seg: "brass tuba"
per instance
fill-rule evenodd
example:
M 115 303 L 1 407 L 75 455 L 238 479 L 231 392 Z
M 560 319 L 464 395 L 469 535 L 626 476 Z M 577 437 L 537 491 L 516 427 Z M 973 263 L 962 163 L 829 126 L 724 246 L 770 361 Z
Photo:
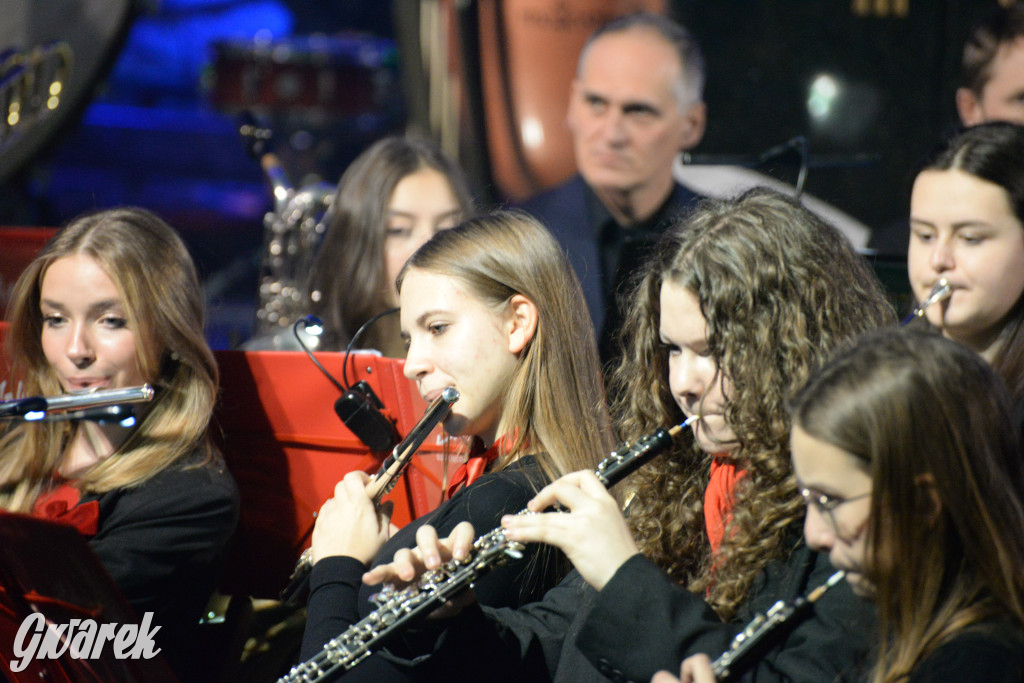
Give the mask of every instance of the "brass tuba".
M 306 283 L 318 247 L 330 219 L 330 211 L 336 188 L 331 183 L 319 182 L 296 189 L 292 187 L 279 158 L 273 153 L 260 153 L 271 133 L 250 120 L 241 126 L 240 133 L 250 146 L 250 151 L 259 157 L 262 168 L 271 186 L 274 199 L 273 209 L 264 216 L 264 240 L 259 280 L 258 301 L 252 338 L 267 338 L 286 330 L 296 321 L 308 313 L 309 303 L 306 299 Z

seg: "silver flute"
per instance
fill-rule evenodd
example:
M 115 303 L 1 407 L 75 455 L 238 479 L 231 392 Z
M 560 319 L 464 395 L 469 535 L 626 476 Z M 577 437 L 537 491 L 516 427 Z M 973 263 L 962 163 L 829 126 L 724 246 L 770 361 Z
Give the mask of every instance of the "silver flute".
M 39 412 L 43 413 L 68 412 L 116 405 L 147 402 L 151 401 L 154 395 L 154 389 L 148 383 L 141 386 L 76 392 L 48 397 L 44 396 L 27 397 L 4 402 L 0 402 L 0 419 L 20 418 L 29 413 Z
M 828 578 L 825 583 L 811 591 L 806 597 L 800 596 L 790 603 L 781 600 L 776 602 L 768 611 L 755 617 L 742 631 L 735 636 L 728 649 L 711 664 L 718 683 L 725 683 L 736 680 L 758 661 L 787 634 L 800 623 L 812 615 L 814 603 L 831 588 L 841 582 L 845 575 L 843 571 L 837 571 Z
M 906 325 L 914 319 L 923 315 L 928 307 L 946 299 L 952 294 L 952 288 L 947 279 L 943 277 L 935 283 L 927 297 L 919 304 L 914 308 L 912 312 L 901 321 L 901 325 Z
M 291 669 L 278 683 L 320 683 L 337 673 L 351 669 L 391 639 L 419 621 L 472 585 L 483 575 L 513 559 L 522 559 L 525 544 L 508 539 L 500 526 L 475 540 L 467 557 L 460 560 L 452 559 L 439 568 L 425 572 L 416 583 L 402 589 L 386 584 L 370 599 L 376 607 L 370 614 L 327 643 L 317 655 Z M 598 464 L 595 474 L 607 488 L 612 486 L 667 449 L 684 428 L 700 418 L 695 416 L 667 430 L 661 428 L 631 444 L 623 444 Z M 527 509 L 517 514 L 533 514 Z
M 412 457 L 432 430 L 447 416 L 452 405 L 459 400 L 461 394 L 453 387 L 446 387 L 425 411 L 424 415 L 403 440 L 393 450 L 391 455 L 386 458 L 368 486 L 367 491 L 374 505 L 379 505 L 383 496 L 390 492 L 397 483 L 399 476 L 412 461 Z M 286 586 L 280 596 L 283 602 L 292 604 L 301 600 L 309 581 L 309 575 L 312 569 L 312 547 L 302 552 Z

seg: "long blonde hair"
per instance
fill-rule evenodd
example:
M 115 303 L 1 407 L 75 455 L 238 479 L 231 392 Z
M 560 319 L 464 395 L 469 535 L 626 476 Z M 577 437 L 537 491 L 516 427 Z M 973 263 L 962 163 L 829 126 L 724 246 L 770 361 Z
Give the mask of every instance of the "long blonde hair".
M 135 342 L 139 368 L 157 392 L 140 423 L 114 454 L 88 469 L 76 482 L 83 492 L 101 493 L 140 483 L 196 452 L 204 463 L 220 458 L 209 438 L 208 425 L 216 397 L 218 373 L 214 357 L 203 336 L 204 307 L 197 274 L 186 247 L 174 230 L 154 214 L 139 208 L 119 208 L 81 216 L 58 233 L 32 261 L 15 284 L 8 310 L 9 331 L 6 340 L 8 358 L 27 395 L 54 395 L 62 393 L 57 376 L 46 359 L 41 342 L 43 324 L 40 302 L 41 283 L 50 264 L 64 257 L 80 254 L 93 258 L 117 286 Z M 8 431 L 0 441 L 0 508 L 26 512 L 60 466 L 67 446 L 77 427 L 72 423 L 24 423 Z
M 470 219 L 456 228 L 440 232 L 413 254 L 397 278 L 399 292 L 406 273 L 413 268 L 453 278 L 465 284 L 478 299 L 496 308 L 505 305 L 513 295 L 522 294 L 538 308 L 538 329 L 521 356 L 505 394 L 505 405 L 500 432 L 518 437 L 504 449 L 498 466 L 507 464 L 525 449 L 547 453 L 540 466 L 552 478 L 580 469 L 592 468 L 611 446 L 610 429 L 594 335 L 580 286 L 563 251 L 541 224 L 525 213 L 500 211 Z

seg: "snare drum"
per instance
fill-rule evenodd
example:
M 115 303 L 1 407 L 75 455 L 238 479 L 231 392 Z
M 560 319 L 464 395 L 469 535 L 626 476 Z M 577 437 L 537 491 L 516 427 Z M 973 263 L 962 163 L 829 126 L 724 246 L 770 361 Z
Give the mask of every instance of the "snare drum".
M 323 36 L 313 35 L 272 42 L 250 42 L 222 41 L 214 44 L 213 74 L 210 85 L 211 100 L 216 107 L 230 111 L 254 109 L 278 113 L 300 110 L 339 115 L 358 115 L 379 109 L 394 95 L 397 81 L 397 52 L 393 41 L 364 35 Z

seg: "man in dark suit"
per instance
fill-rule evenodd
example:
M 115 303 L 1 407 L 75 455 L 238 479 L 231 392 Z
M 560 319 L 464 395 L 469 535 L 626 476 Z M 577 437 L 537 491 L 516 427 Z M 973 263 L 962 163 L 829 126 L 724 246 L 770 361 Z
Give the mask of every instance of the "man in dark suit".
M 1024 124 L 1024 4 L 1015 4 L 1005 8 L 997 8 L 973 26 L 963 48 L 961 75 L 961 84 L 956 93 L 957 114 L 965 127 L 989 121 L 998 120 Z
M 605 361 L 613 355 L 612 338 L 622 319 L 615 299 L 642 261 L 645 252 L 668 223 L 697 199 L 697 195 L 673 180 L 672 165 L 677 155 L 699 144 L 705 130 L 706 108 L 702 98 L 705 65 L 698 44 L 685 29 L 664 16 L 640 12 L 611 21 L 592 34 L 582 50 L 571 90 L 567 120 L 572 136 L 578 173 L 566 182 L 525 202 L 521 207 L 541 220 L 564 246 L 582 285 Z

